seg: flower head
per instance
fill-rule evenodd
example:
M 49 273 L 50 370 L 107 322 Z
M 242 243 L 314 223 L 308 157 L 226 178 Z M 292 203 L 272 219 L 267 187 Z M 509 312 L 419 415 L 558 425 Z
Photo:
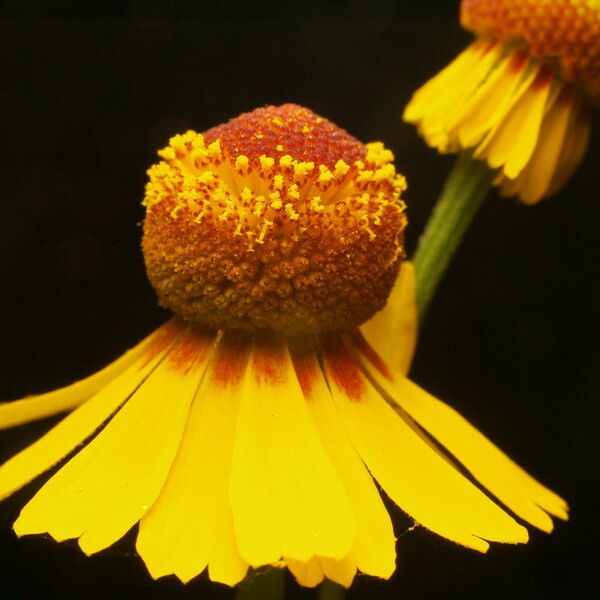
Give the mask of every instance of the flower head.
M 164 161 L 150 170 L 143 246 L 148 272 L 162 303 L 179 314 L 105 369 L 63 389 L 0 405 L 0 429 L 71 409 L 55 427 L 0 467 L 0 499 L 9 495 L 62 460 L 68 459 L 24 507 L 14 526 L 18 535 L 47 533 L 59 541 L 75 538 L 86 555 L 102 551 L 138 524 L 137 549 L 153 578 L 173 574 L 186 583 L 207 569 L 210 580 L 236 585 L 252 566 L 288 567 L 302 585 L 314 586 L 327 577 L 348 587 L 357 571 L 387 579 L 395 569 L 395 540 L 392 525 L 375 482 L 421 526 L 464 546 L 485 552 L 490 542 L 523 543 L 528 532 L 511 514 L 547 532 L 553 527 L 550 515 L 567 519 L 567 504 L 524 472 L 458 414 L 405 378 L 415 339 L 414 273 L 409 263 L 403 264 L 386 309 L 358 328 L 384 301 L 398 268 L 405 222 L 400 193 L 405 184 L 391 165 L 391 153 L 378 144 L 365 146 L 308 110 L 288 105 L 261 109 L 206 133 L 177 135 L 161 154 Z M 276 292 L 286 281 L 296 293 Z M 295 259 L 306 259 L 307 264 L 295 271 Z M 358 306 L 348 305 L 346 292 Z
M 396 277 L 403 251 L 404 205 L 400 197 L 406 180 L 395 172 L 392 153 L 379 143 L 365 145 L 332 123 L 305 108 L 290 104 L 262 108 L 238 117 L 201 135 L 191 131 L 172 138 L 169 146 L 159 153 L 164 160 L 150 169 L 144 204 L 149 208 L 144 225 L 143 249 L 148 274 L 162 305 L 190 321 L 206 325 L 250 331 L 265 329 L 287 334 L 343 330 L 365 322 L 384 305 Z
M 486 161 L 491 168 L 498 170 L 495 182 L 503 196 L 517 195 L 524 203 L 532 204 L 555 193 L 565 184 L 584 156 L 589 137 L 590 122 L 589 107 L 600 102 L 600 2 L 596 0 L 462 0 L 461 5 L 461 24 L 478 38 L 446 68 L 417 91 L 406 108 L 404 119 L 415 124 L 427 143 L 442 152 L 456 152 L 462 149 L 470 149 L 474 157 Z

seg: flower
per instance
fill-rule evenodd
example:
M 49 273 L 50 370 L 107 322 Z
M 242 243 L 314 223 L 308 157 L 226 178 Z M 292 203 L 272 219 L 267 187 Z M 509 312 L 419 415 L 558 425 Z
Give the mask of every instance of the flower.
M 453 410 L 405 378 L 416 337 L 413 269 L 403 259 L 404 178 L 395 173 L 392 154 L 379 143 L 364 145 L 333 124 L 296 104 L 256 109 L 202 135 L 190 132 L 174 137 L 160 154 L 163 160 L 151 168 L 144 203 L 147 208 L 142 246 L 148 274 L 162 304 L 178 315 L 103 370 L 63 389 L 0 405 L 0 427 L 8 427 L 68 410 L 73 411 L 41 438 L 0 467 L 0 499 L 7 496 L 63 460 L 68 459 L 24 507 L 13 527 L 18 535 L 48 533 L 58 541 L 75 538 L 86 555 L 107 548 L 139 522 L 136 549 L 154 578 L 173 574 L 186 583 L 206 569 L 211 580 L 235 586 L 251 567 L 286 565 L 302 585 L 314 586 L 327 577 L 348 587 L 357 571 L 388 579 L 395 569 L 395 540 L 392 524 L 374 481 L 420 525 L 458 544 L 484 552 L 491 542 L 524 543 L 529 533 L 506 511 L 545 531 L 553 530 L 550 515 L 567 519 L 567 503 L 530 477 Z M 370 319 L 391 292 L 386 308 Z
M 498 169 L 495 183 L 503 196 L 518 196 L 524 203 L 533 204 L 555 193 L 566 183 L 581 161 L 587 148 L 590 131 L 590 106 L 600 103 L 600 2 L 595 0 L 462 0 L 460 17 L 462 26 L 476 34 L 477 39 L 451 63 L 416 92 L 405 109 L 404 120 L 415 124 L 427 143 L 443 153 L 469 149 L 475 158 L 485 160 L 491 169 Z

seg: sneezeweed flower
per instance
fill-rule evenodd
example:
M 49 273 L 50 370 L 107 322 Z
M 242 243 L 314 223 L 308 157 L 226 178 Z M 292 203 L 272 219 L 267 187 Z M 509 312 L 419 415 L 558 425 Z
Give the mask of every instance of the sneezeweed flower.
M 524 543 L 529 533 L 510 513 L 541 530 L 552 531 L 551 515 L 567 519 L 567 504 L 524 472 L 456 412 L 405 378 L 415 335 L 414 278 L 410 265 L 404 262 L 388 308 L 369 320 L 385 303 L 397 277 L 404 251 L 405 208 L 401 197 L 406 181 L 394 171 L 392 153 L 379 143 L 365 145 L 325 119 L 295 104 L 258 109 L 200 135 L 191 131 L 174 137 L 150 172 L 144 202 L 147 209 L 142 244 L 148 274 L 162 304 L 177 315 L 105 369 L 66 388 L 0 406 L 0 426 L 5 427 L 68 410 L 73 411 L 46 434 L 0 467 L 0 497 L 5 497 L 67 457 L 66 461 L 25 506 L 13 527 L 18 535 L 48 533 L 58 541 L 75 538 L 86 555 L 106 549 L 138 523 L 137 549 L 153 578 L 174 574 L 185 583 L 207 569 L 209 579 L 235 586 L 252 566 L 287 566 L 303 586 L 314 586 L 327 577 L 348 587 L 357 571 L 387 579 L 395 569 L 395 540 L 391 522 L 374 481 L 420 525 L 458 544 L 484 552 L 491 542 Z
M 518 196 L 524 203 L 533 204 L 557 192 L 566 182 L 582 160 L 588 143 L 590 128 L 590 106 L 600 104 L 600 0 L 462 0 L 460 15 L 462 26 L 476 34 L 476 40 L 448 66 L 415 93 L 404 113 L 405 120 L 415 124 L 427 143 L 441 152 L 456 152 L 462 149 L 471 149 L 473 157 L 484 161 L 497 172 L 494 181 L 503 196 Z

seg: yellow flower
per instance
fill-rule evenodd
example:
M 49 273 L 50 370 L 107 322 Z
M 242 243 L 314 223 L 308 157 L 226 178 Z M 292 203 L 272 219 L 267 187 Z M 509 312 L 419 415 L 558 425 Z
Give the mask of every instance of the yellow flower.
M 498 170 L 495 182 L 503 196 L 518 196 L 524 203 L 533 204 L 557 192 L 566 182 L 580 163 L 587 148 L 590 130 L 590 107 L 600 101 L 600 0 L 461 0 L 461 24 L 478 38 L 450 64 L 415 93 L 405 110 L 404 119 L 415 124 L 427 143 L 441 152 L 456 152 L 462 149 L 471 149 L 474 157 L 486 161 L 491 168 Z
M 485 552 L 491 542 L 524 543 L 529 533 L 510 513 L 544 531 L 552 531 L 551 515 L 567 519 L 567 503 L 526 474 L 456 412 L 405 378 L 417 335 L 413 269 L 403 259 L 404 178 L 395 173 L 392 154 L 380 143 L 365 145 L 307 109 L 286 105 L 255 110 L 201 135 L 191 132 L 173 138 L 160 154 L 163 160 L 149 170 L 143 248 L 148 273 L 162 303 L 178 315 L 100 372 L 62 389 L 0 405 L 0 427 L 12 426 L 68 410 L 73 411 L 46 434 L 0 467 L 0 499 L 8 496 L 61 461 L 68 459 L 24 507 L 13 527 L 18 535 L 48 533 L 58 541 L 75 538 L 86 555 L 106 549 L 139 522 L 136 549 L 154 578 L 173 574 L 186 583 L 207 569 L 210 580 L 236 585 L 251 567 L 270 565 L 289 568 L 301 585 L 314 586 L 327 577 L 348 587 L 357 571 L 388 579 L 395 569 L 395 536 L 375 481 L 417 524 L 461 545 Z

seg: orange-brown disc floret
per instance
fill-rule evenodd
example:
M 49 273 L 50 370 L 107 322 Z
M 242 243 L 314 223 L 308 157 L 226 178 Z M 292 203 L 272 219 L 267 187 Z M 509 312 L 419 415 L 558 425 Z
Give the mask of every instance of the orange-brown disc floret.
M 246 113 L 201 135 L 192 131 L 171 138 L 169 146 L 159 152 L 163 160 L 150 168 L 144 203 L 147 208 L 142 245 L 147 272 L 162 305 L 187 320 L 212 327 L 250 331 L 266 329 L 287 335 L 347 329 L 367 320 L 384 305 L 396 277 L 403 250 L 403 231 L 406 221 L 401 193 L 406 187 L 404 178 L 395 172 L 392 153 L 379 143 L 364 145 L 339 127 L 305 108 L 292 104 L 270 106 Z
M 580 82 L 598 103 L 600 100 L 600 0 L 461 0 L 461 23 L 467 29 L 481 35 L 488 35 L 503 42 L 525 43 L 531 56 L 545 58 L 558 63 L 561 72 L 567 79 Z

